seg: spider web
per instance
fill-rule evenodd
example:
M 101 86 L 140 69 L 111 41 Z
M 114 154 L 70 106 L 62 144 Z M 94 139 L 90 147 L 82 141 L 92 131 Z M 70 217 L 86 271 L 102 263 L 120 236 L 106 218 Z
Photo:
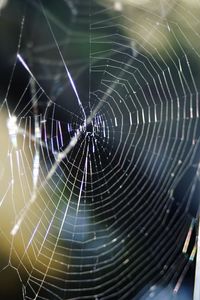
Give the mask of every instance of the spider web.
M 138 7 L 135 1 L 109 1 L 100 3 L 93 1 L 65 1 L 54 4 L 37 1 L 9 4 L 1 13 L 7 21 L 6 28 L 10 32 L 10 20 L 15 12 L 15 28 L 17 39 L 13 38 L 13 52 L 4 54 L 9 75 L 1 80 L 1 131 L 0 218 L 2 253 L 1 273 L 8 269 L 16 270 L 22 289 L 23 299 L 159 299 L 179 295 L 184 277 L 194 261 L 197 247 L 196 241 L 199 206 L 199 152 L 200 148 L 199 99 L 199 76 L 198 71 L 200 59 L 198 39 L 199 35 L 198 6 L 191 10 L 181 1 L 158 2 L 159 8 L 154 9 L 143 5 Z

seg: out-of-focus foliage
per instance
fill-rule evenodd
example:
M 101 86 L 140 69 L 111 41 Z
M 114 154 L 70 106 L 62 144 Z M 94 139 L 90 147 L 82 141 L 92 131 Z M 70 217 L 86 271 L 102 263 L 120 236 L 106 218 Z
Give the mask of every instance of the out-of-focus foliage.
M 4 8 L 5 8 L 6 4 L 7 6 L 8 0 L 0 0 L 0 10 Z
M 122 24 L 124 33 L 136 42 L 136 48 L 141 52 L 143 47 L 153 52 L 157 49 L 163 48 L 164 43 L 167 47 L 167 41 L 171 40 L 170 30 L 176 31 L 177 27 L 177 21 L 187 38 L 191 29 L 195 32 L 193 36 L 189 36 L 190 41 L 194 47 L 198 47 L 199 41 L 199 37 L 198 33 L 200 29 L 199 18 L 200 6 L 200 2 L 196 0 L 105 0 L 97 1 L 111 10 L 108 11 L 112 14 L 119 13 L 119 23 Z

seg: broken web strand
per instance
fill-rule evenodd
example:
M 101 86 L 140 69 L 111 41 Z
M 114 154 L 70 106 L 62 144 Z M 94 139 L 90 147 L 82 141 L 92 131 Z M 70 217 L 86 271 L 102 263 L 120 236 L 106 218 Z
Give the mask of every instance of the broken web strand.
M 78 92 L 77 90 L 74 82 L 67 66 L 64 59 L 61 51 L 54 34 L 51 26 L 48 19 L 43 6 L 41 2 L 42 10 L 46 20 L 51 33 L 54 41 L 57 48 L 62 61 L 64 66 L 69 80 L 73 90 L 76 96 L 78 102 L 83 114 L 84 120 L 84 126 L 86 126 L 86 114 L 81 101 L 79 97 Z
M 85 119 L 84 123 L 84 127 L 86 127 L 86 123 L 90 123 L 90 116 L 87 121 L 86 120 L 86 116 L 80 99 L 73 80 L 65 62 L 61 52 L 58 44 L 56 40 L 50 24 L 46 14 L 44 10 L 44 7 L 42 5 L 42 9 L 46 19 L 52 35 L 57 48 L 62 60 L 72 87 L 74 91 L 82 111 Z M 71 141 L 69 146 L 70 147 L 65 149 L 62 154 L 59 154 L 56 162 L 52 167 L 47 176 L 48 181 L 51 177 L 52 177 L 57 167 L 66 155 L 76 143 L 78 139 L 79 133 L 78 131 L 78 134 L 74 136 Z M 17 223 L 13 228 L 11 232 L 12 236 L 16 234 L 24 218 L 31 206 L 31 205 L 35 200 L 36 196 L 36 192 L 35 190 L 30 201 L 30 205 L 28 205 L 21 217 Z M 41 85 L 39 83 L 23 59 L 20 54 L 17 54 L 17 57 L 24 67 L 28 72 L 33 80 L 39 85 Z M 39 152 L 37 151 L 35 156 L 35 160 L 34 173 L 38 173 L 39 172 L 38 167 L 39 169 Z M 40 134 L 40 130 L 38 126 L 38 125 L 37 121 L 36 124 L 37 128 L 36 129 L 39 136 Z M 34 174 L 35 178 L 39 175 L 35 174 Z M 37 181 L 37 178 L 33 180 Z M 45 91 L 41 88 L 43 92 Z M 51 99 L 48 100 L 51 102 Z M 20 39 L 21 41 L 21 37 L 20 35 Z M 36 189 L 36 185 L 35 183 L 35 187 Z M 37 138 L 36 141 L 37 143 Z
M 35 191 L 34 189 L 34 193 L 33 193 L 31 198 L 30 205 L 26 206 L 26 208 L 23 212 L 21 217 L 18 223 L 18 224 L 13 228 L 12 233 L 14 236 L 18 230 L 19 227 L 22 221 L 30 207 L 31 203 L 34 202 L 34 201 L 36 197 Z M 34 160 L 34 166 L 33 170 L 34 176 L 33 175 L 34 185 L 35 190 L 36 188 L 36 184 L 38 176 L 38 169 L 39 161 L 38 153 L 37 151 Z M 18 58 L 30 74 L 33 79 L 35 80 L 34 76 L 33 75 L 28 67 L 20 55 L 18 53 Z M 35 130 L 37 131 L 36 133 L 37 139 L 36 137 L 36 141 L 37 147 L 39 142 L 40 141 L 38 141 L 40 133 L 40 130 L 38 126 L 38 122 L 36 120 L 36 125 Z M 15 119 L 13 119 L 13 124 L 15 121 Z M 11 162 L 11 167 L 12 165 L 12 160 Z M 51 176 L 50 174 L 49 179 Z M 14 126 L 16 126 L 15 123 Z M 12 125 L 11 123 L 10 125 Z M 35 174 L 36 172 L 37 174 Z

